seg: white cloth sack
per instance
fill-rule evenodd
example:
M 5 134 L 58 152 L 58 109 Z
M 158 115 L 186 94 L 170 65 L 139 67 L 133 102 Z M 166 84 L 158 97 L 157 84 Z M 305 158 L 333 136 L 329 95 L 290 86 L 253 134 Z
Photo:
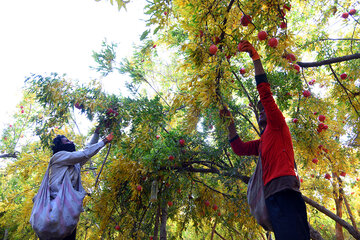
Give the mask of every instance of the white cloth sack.
M 34 203 L 30 219 L 30 222 L 35 232 L 42 240 L 55 239 L 62 239 L 71 234 L 74 230 L 79 220 L 80 213 L 83 211 L 83 200 L 85 196 L 85 191 L 81 184 L 81 180 L 79 177 L 76 185 L 79 191 L 75 190 L 71 183 L 68 171 L 65 171 L 62 185 L 55 199 L 50 200 L 49 173 L 49 167 L 48 167 L 38 192 L 33 199 Z
M 247 196 L 247 200 L 250 207 L 250 211 L 257 221 L 259 225 L 260 225 L 267 231 L 272 231 L 272 227 L 267 208 L 265 203 L 264 192 L 264 186 L 262 176 L 262 172 L 261 153 L 260 155 L 255 170 L 248 183 Z

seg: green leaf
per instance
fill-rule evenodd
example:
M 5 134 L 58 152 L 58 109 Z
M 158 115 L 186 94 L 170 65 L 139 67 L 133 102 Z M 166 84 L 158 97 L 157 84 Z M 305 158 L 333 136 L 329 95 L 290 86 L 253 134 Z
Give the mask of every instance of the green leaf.
M 154 30 L 154 34 L 155 34 L 160 30 L 160 26 L 158 27 Z
M 150 30 L 147 30 L 143 32 L 140 38 L 140 40 L 144 40 L 148 35 L 150 32 Z

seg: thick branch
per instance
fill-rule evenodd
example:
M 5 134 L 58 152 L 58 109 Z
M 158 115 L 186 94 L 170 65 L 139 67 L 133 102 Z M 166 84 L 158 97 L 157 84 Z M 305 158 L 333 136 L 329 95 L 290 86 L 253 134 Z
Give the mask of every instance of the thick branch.
M 330 64 L 335 63 L 352 60 L 355 59 L 359 59 L 360 57 L 360 53 L 354 53 L 356 54 L 348 55 L 346 56 L 329 59 L 317 62 L 297 62 L 298 65 L 303 68 L 316 67 Z
M 360 232 L 359 232 L 352 226 L 344 220 L 339 217 L 335 214 L 330 211 L 313 200 L 303 195 L 303 198 L 305 202 L 314 207 L 318 210 L 326 215 L 331 218 L 342 226 L 346 229 L 347 229 L 350 234 L 356 239 L 358 239 L 360 240 Z
M 4 154 L 0 155 L 0 158 L 17 158 L 17 154 L 15 153 L 11 153 L 9 154 Z
M 310 238 L 313 240 L 324 240 L 318 231 L 317 231 L 310 225 L 309 224 L 310 232 Z
M 346 197 L 345 196 L 344 194 L 343 196 L 343 200 L 344 198 L 345 205 L 347 209 L 349 217 L 352 223 L 354 228 L 357 230 L 358 230 L 357 227 L 356 222 L 352 213 L 351 209 L 349 205 Z

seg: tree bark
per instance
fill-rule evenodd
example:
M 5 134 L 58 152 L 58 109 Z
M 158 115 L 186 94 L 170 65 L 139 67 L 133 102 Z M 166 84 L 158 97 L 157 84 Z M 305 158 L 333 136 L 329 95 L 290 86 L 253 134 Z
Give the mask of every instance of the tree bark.
M 313 240 L 324 240 L 319 232 L 314 229 L 311 225 L 309 225 L 310 231 L 310 238 Z
M 159 222 L 161 213 L 160 200 L 159 202 L 156 215 L 155 220 L 155 224 L 154 228 L 153 239 L 156 240 L 158 239 L 159 226 Z
M 360 53 L 356 53 L 356 54 L 349 55 L 341 57 L 329 59 L 323 61 L 315 62 L 297 62 L 298 65 L 303 68 L 316 67 L 317 67 L 334 63 L 340 62 L 347 61 L 355 59 L 359 59 L 360 57 Z
M 351 209 L 345 196 L 343 196 L 345 205 L 347 209 L 349 217 L 350 218 L 354 228 L 357 230 L 358 230 L 357 227 L 357 225 L 353 215 Z
M 167 219 L 168 214 L 167 211 L 167 205 L 166 205 L 162 208 L 161 209 L 161 218 L 160 235 L 160 240 L 166 240 L 167 238 L 167 233 L 166 229 Z
M 17 154 L 15 153 L 10 153 L 8 154 L 4 154 L 0 155 L 0 158 L 17 158 Z
M 355 239 L 360 240 L 360 232 L 358 231 L 351 225 L 344 220 L 339 217 L 335 214 L 330 211 L 313 200 L 303 195 L 302 197 L 306 203 L 314 207 L 318 210 L 331 218 L 345 228 Z
M 336 215 L 340 218 L 342 218 L 342 205 L 343 200 L 341 195 L 341 193 L 337 199 L 335 199 L 336 209 Z M 343 228 L 342 227 L 337 221 L 335 225 L 336 236 L 336 240 L 344 240 Z
M 8 234 L 8 229 L 5 229 L 4 237 L 3 240 L 7 240 Z

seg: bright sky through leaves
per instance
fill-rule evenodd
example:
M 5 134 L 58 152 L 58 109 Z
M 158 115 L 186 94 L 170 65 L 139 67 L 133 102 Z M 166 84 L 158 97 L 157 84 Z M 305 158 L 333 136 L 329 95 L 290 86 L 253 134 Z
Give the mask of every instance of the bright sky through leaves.
M 56 1 L 40 0 L 29 1 L 25 0 L 18 1 L 0 1 L 0 16 L 1 28 L 0 49 L 1 56 L 0 61 L 0 80 L 2 84 L 0 91 L 0 124 L 2 128 L 11 123 L 11 119 L 9 119 L 16 110 L 16 106 L 21 98 L 23 84 L 25 77 L 31 73 L 40 74 L 54 72 L 65 73 L 71 78 L 83 81 L 89 80 L 91 76 L 96 76 L 96 71 L 89 69 L 96 64 L 91 56 L 93 51 L 100 49 L 102 41 L 106 38 L 108 42 L 118 43 L 118 53 L 119 59 L 131 54 L 133 43 L 137 43 L 145 25 L 143 13 L 144 1 L 135 1 L 129 4 L 126 11 L 123 9 L 119 11 L 107 1 L 67 0 Z M 119 81 L 125 77 L 114 73 L 103 82 L 106 90 L 118 92 L 119 88 L 124 85 Z

